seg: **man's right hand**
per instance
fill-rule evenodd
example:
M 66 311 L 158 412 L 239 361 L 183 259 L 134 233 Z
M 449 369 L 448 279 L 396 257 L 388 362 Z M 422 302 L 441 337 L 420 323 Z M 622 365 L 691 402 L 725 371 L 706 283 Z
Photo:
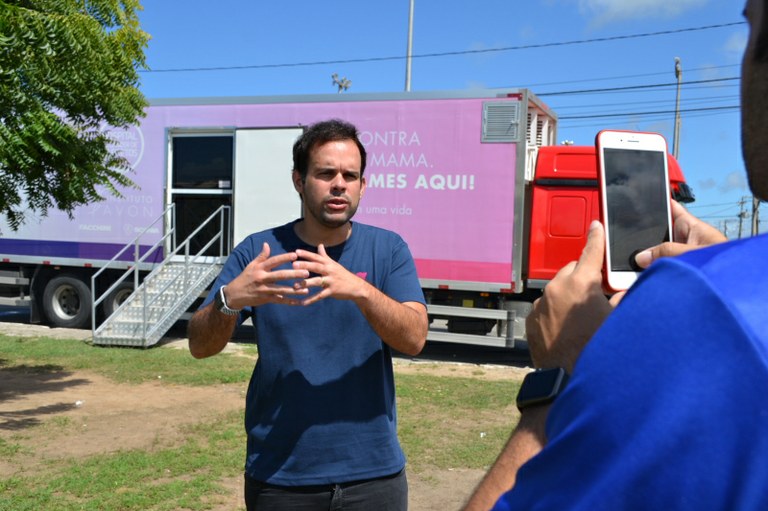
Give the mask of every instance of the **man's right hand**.
M 536 367 L 563 367 L 570 373 L 583 348 L 613 309 L 615 303 L 605 297 L 602 287 L 602 269 L 605 247 L 605 238 L 603 226 L 595 220 L 590 227 L 587 242 L 579 260 L 570 263 L 561 269 L 553 279 L 546 285 L 542 297 L 535 301 L 533 309 L 526 319 L 527 336 L 531 357 Z
M 297 256 L 295 252 L 284 253 L 270 258 L 270 246 L 265 241 L 261 252 L 242 272 L 242 273 L 228 284 L 225 291 L 227 302 L 230 308 L 239 309 L 248 306 L 255 307 L 267 303 L 277 303 L 291 305 L 299 305 L 300 301 L 293 297 L 307 295 L 309 291 L 305 288 L 295 289 L 292 284 L 279 284 L 292 281 L 305 279 L 309 277 L 309 271 L 302 269 L 294 269 L 274 270 L 279 266 L 297 261 Z
M 726 237 L 714 227 L 700 220 L 687 211 L 682 205 L 672 200 L 672 212 L 674 227 L 673 242 L 666 242 L 642 251 L 635 256 L 635 260 L 639 267 L 646 268 L 655 260 L 664 257 L 673 257 L 694 249 L 727 241 Z

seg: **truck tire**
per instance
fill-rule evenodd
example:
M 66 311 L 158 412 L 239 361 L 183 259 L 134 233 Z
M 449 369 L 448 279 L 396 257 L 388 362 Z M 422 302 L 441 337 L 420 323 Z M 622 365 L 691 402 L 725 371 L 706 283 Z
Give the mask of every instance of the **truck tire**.
M 44 314 L 50 324 L 55 327 L 68 328 L 84 328 L 89 324 L 91 313 L 91 292 L 89 286 L 77 276 L 71 275 L 61 275 L 52 279 L 45 285 L 42 306 Z
M 104 318 L 109 318 L 119 307 L 134 291 L 132 283 L 123 282 L 109 294 L 103 303 L 103 310 Z

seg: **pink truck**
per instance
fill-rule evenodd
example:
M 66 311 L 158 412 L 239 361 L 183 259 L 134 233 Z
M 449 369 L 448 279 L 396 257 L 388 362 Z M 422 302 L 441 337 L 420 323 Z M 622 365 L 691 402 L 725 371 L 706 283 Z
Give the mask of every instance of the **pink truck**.
M 17 233 L 0 225 L 0 292 L 7 303 L 30 304 L 32 319 L 63 327 L 92 327 L 96 344 L 146 346 L 156 343 L 171 325 L 186 315 L 212 280 L 232 247 L 250 233 L 292 220 L 300 214 L 300 202 L 290 180 L 292 144 L 305 126 L 319 120 L 338 117 L 356 124 L 368 152 L 367 193 L 354 220 L 394 230 L 405 239 L 413 253 L 432 321 L 428 340 L 511 347 L 525 346 L 524 317 L 559 264 L 577 258 L 590 220 L 597 216 L 594 147 L 555 146 L 557 116 L 528 90 L 481 91 L 160 100 L 153 101 L 139 127 L 113 132 L 117 147 L 132 163 L 137 189 L 123 189 L 124 196 L 79 208 L 72 219 L 55 211 L 45 218 L 29 218 Z M 672 188 L 680 201 L 693 200 L 676 163 L 670 156 Z

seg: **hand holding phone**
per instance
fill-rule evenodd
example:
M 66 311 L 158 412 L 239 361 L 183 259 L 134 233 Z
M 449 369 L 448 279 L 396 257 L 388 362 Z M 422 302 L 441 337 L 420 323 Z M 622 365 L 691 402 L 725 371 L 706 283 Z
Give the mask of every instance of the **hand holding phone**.
M 650 247 L 635 256 L 637 264 L 642 268 L 647 268 L 654 260 L 665 257 L 674 257 L 691 250 L 727 241 L 726 237 L 716 228 L 692 215 L 684 206 L 673 200 L 671 204 L 671 213 L 673 221 L 673 241 Z
M 672 228 L 667 152 L 667 143 L 660 134 L 609 130 L 598 132 L 596 141 L 601 220 L 605 226 L 606 248 L 604 268 L 604 286 L 607 292 L 625 291 L 634 283 L 642 269 L 635 264 L 635 253 L 671 240 Z
M 530 354 L 535 367 L 562 367 L 571 372 L 583 349 L 612 311 L 616 304 L 615 298 L 607 299 L 603 290 L 601 271 L 603 265 L 605 246 L 604 228 L 599 222 L 593 221 L 590 225 L 585 246 L 578 260 L 565 265 L 547 285 L 542 296 L 534 302 L 532 310 L 526 318 L 526 332 Z

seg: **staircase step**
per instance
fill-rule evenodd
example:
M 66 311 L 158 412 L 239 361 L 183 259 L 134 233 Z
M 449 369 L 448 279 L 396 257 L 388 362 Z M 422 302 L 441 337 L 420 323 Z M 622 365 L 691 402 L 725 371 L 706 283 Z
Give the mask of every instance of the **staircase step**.
M 148 276 L 142 284 L 115 313 L 96 330 L 93 340 L 94 344 L 149 347 L 157 343 L 168 330 L 188 309 L 216 277 L 221 268 L 221 264 L 213 263 L 187 267 L 185 276 L 184 263 L 167 262 L 160 272 Z M 145 309 L 144 304 L 145 294 L 147 302 L 152 304 Z

